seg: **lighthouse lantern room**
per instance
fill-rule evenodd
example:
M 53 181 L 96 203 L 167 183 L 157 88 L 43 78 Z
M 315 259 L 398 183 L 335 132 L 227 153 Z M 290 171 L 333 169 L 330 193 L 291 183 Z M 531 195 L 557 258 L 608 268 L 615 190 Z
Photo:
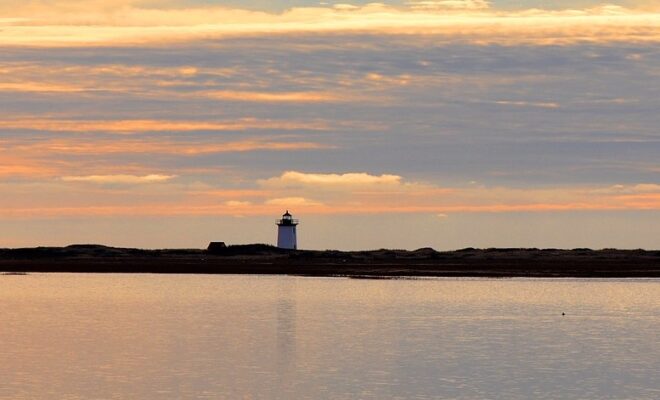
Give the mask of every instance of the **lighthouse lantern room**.
M 298 220 L 294 219 L 287 209 L 280 220 L 277 221 L 278 229 L 278 234 L 277 247 L 285 249 L 297 249 L 297 237 L 296 228 L 299 222 Z

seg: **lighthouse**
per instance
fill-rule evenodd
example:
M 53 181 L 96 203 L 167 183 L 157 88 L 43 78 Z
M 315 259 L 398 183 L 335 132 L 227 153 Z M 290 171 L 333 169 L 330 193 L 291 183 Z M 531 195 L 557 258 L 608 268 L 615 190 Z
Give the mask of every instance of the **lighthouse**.
M 287 210 L 280 220 L 277 221 L 278 229 L 278 234 L 277 247 L 285 249 L 297 249 L 297 239 L 296 228 L 299 222 L 298 220 L 292 218 L 292 216 Z

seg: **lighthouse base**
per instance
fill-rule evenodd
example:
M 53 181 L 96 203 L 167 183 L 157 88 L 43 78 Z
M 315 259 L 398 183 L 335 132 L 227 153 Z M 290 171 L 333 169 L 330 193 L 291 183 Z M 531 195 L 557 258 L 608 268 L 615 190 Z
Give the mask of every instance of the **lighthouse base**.
M 297 248 L 297 238 L 296 227 L 295 225 L 291 226 L 291 225 L 287 226 L 280 225 L 278 228 L 278 235 L 277 246 L 278 248 L 296 250 Z

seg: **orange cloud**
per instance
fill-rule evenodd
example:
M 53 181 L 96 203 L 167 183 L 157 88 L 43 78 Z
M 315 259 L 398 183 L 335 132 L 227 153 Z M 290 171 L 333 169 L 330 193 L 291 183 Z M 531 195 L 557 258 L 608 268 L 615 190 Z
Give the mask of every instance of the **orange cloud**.
M 99 217 L 120 215 L 125 216 L 191 216 L 214 215 L 246 215 L 257 216 L 280 215 L 282 207 L 294 205 L 297 213 L 338 215 L 413 213 L 433 214 L 462 213 L 538 212 L 591 211 L 655 210 L 660 209 L 660 198 L 652 204 L 647 204 L 640 208 L 633 204 L 623 205 L 598 205 L 581 203 L 551 204 L 494 205 L 472 206 L 457 205 L 449 206 L 392 206 L 370 205 L 342 205 L 324 204 L 314 201 L 301 201 L 299 197 L 286 200 L 284 198 L 274 202 L 257 204 L 247 201 L 230 201 L 218 204 L 197 205 L 193 204 L 174 204 L 160 203 L 126 206 L 97 206 L 61 207 L 48 206 L 36 207 L 3 207 L 0 211 L 0 216 L 26 218 L 52 217 L 95 216 Z
M 140 3 L 116 4 L 89 2 L 67 3 L 67 7 L 18 3 L 6 8 L 5 13 L 12 22 L 5 24 L 0 32 L 0 40 L 7 45 L 56 46 L 160 43 L 231 36 L 303 33 L 320 33 L 370 32 L 380 34 L 435 34 L 482 43 L 529 43 L 546 44 L 557 43 L 629 41 L 660 41 L 660 15 L 655 6 L 651 9 L 632 9 L 611 5 L 606 5 L 584 9 L 570 9 L 555 11 L 534 9 L 511 11 L 502 11 L 486 8 L 487 2 L 479 0 L 414 1 L 413 7 L 399 8 L 376 3 L 360 7 L 300 7 L 278 14 L 210 6 L 195 8 L 141 8 Z
M 373 175 L 365 173 L 325 174 L 288 171 L 279 176 L 258 182 L 265 188 L 292 196 L 318 199 L 320 204 L 309 204 L 308 212 L 329 213 L 407 213 L 488 212 L 529 212 L 649 209 L 660 209 L 660 185 L 652 184 L 624 185 L 607 188 L 579 187 L 561 187 L 542 189 L 528 189 L 474 186 L 444 188 L 422 182 L 409 182 L 397 175 Z
M 377 176 L 362 172 L 358 173 L 333 174 L 311 173 L 305 173 L 294 171 L 286 171 L 281 176 L 261 181 L 260 183 L 267 186 L 285 187 L 292 185 L 328 186 L 345 185 L 396 185 L 401 184 L 402 176 L 386 174 Z
M 202 90 L 190 92 L 178 92 L 171 89 L 181 85 L 192 86 L 192 82 L 169 80 L 165 81 L 152 79 L 143 82 L 145 86 L 141 87 L 132 86 L 124 80 L 120 82 L 105 82 L 102 89 L 98 88 L 98 81 L 91 80 L 81 83 L 69 83 L 42 81 L 27 79 L 20 80 L 14 77 L 14 82 L 0 82 L 0 92 L 30 92 L 37 93 L 90 94 L 96 92 L 122 92 L 154 97 L 161 96 L 166 93 L 171 96 L 187 98 L 197 98 L 202 97 L 215 100 L 265 103 L 317 103 L 353 101 L 366 98 L 357 94 L 343 93 L 327 91 L 290 91 L 278 92 L 274 91 L 220 90 Z M 49 77 L 52 79 L 65 77 L 69 80 L 79 80 L 81 77 L 73 77 L 68 74 L 62 74 Z M 28 71 L 33 74 L 43 74 L 47 71 Z M 88 74 L 97 71 L 80 71 Z
M 307 198 L 301 197 L 284 197 L 282 198 L 276 198 L 268 200 L 263 204 L 270 205 L 275 205 L 284 207 L 288 207 L 317 206 L 322 205 L 321 203 Z
M 121 174 L 122 175 L 99 175 L 77 176 L 65 176 L 61 178 L 62 181 L 69 182 L 84 182 L 100 184 L 133 184 L 156 183 L 169 181 L 177 176 L 171 175 L 164 175 L 154 174 L 141 176 Z
M 296 103 L 301 102 L 305 103 L 314 102 L 328 102 L 347 101 L 352 99 L 339 96 L 338 94 L 330 92 L 265 92 L 243 91 L 208 91 L 204 94 L 212 99 L 256 102 L 289 102 Z
M 247 207 L 252 205 L 252 203 L 248 201 L 230 200 L 228 202 L 227 200 L 224 204 L 230 207 Z
M 328 125 L 324 122 L 317 121 L 305 122 L 269 120 L 264 120 L 252 118 L 245 118 L 236 120 L 215 122 L 207 121 L 137 120 L 109 120 L 101 121 L 40 119 L 0 120 L 0 129 L 23 129 L 59 132 L 99 132 L 124 134 L 150 132 L 176 132 L 208 130 L 213 131 L 239 131 L 260 129 L 295 130 L 328 130 Z
M 42 164 L 29 164 L 25 163 L 17 164 L 8 164 L 10 165 L 4 164 L 0 164 L 0 178 L 13 177 L 19 177 L 21 176 L 37 178 L 46 175 L 52 175 L 56 172 L 52 168 L 48 168 L 48 167 Z
M 650 209 L 648 210 L 660 209 L 660 192 L 655 193 L 643 193 L 621 196 L 617 197 L 618 200 L 625 204 L 630 208 L 635 209 Z
M 12 151 L 7 148 L 3 148 L 2 143 L 0 143 L 0 151 L 3 155 L 0 158 L 0 178 L 29 178 L 38 179 L 51 176 L 55 176 L 67 167 L 67 163 L 60 161 L 50 161 L 22 155 L 12 154 Z
M 215 190 L 193 191 L 189 193 L 193 196 L 202 197 L 209 199 L 214 202 L 216 202 L 218 198 L 228 198 L 232 199 L 243 198 L 264 198 L 270 195 L 270 192 L 265 190 L 245 189 L 213 189 Z
M 413 10 L 474 10 L 487 9 L 490 5 L 488 1 L 484 0 L 411 0 L 406 2 Z
M 197 83 L 191 78 L 203 71 L 205 76 L 227 77 L 235 75 L 239 71 L 235 68 L 202 68 L 195 66 L 186 66 L 168 67 L 149 65 L 130 65 L 112 64 L 90 65 L 52 65 L 43 63 L 13 62 L 5 62 L 0 67 L 0 75 L 3 79 L 0 83 L 0 91 L 15 92 L 57 92 L 74 93 L 79 96 L 81 92 L 130 92 L 144 95 L 163 92 L 169 86 L 185 85 L 189 87 L 196 84 L 202 89 L 207 89 L 206 82 Z M 144 87 L 149 87 L 149 93 L 145 93 Z M 177 93 L 170 90 L 168 93 Z
M 68 93 L 84 91 L 86 90 L 82 87 L 71 84 L 58 83 L 38 82 L 22 81 L 24 82 L 0 82 L 0 91 L 15 92 L 47 92 Z
M 75 194 L 74 202 L 77 206 L 70 206 L 71 198 L 61 202 L 67 207 L 58 206 L 51 201 L 32 200 L 30 207 L 16 203 L 5 203 L 0 199 L 0 216 L 25 218 L 40 216 L 55 217 L 84 215 L 93 216 L 134 215 L 152 216 L 195 215 L 278 215 L 282 208 L 295 208 L 296 212 L 308 214 L 367 214 L 390 213 L 420 213 L 438 216 L 459 213 L 546 212 L 587 211 L 660 210 L 660 184 L 619 185 L 608 187 L 562 187 L 537 189 L 473 186 L 443 188 L 428 183 L 408 182 L 398 175 L 373 175 L 365 173 L 317 174 L 290 171 L 271 180 L 259 181 L 261 189 L 216 189 L 171 182 L 171 175 L 153 176 L 86 176 L 61 180 L 58 186 L 49 186 L 42 189 L 44 199 L 59 193 L 68 193 L 75 182 L 130 183 L 163 182 L 162 190 L 148 192 L 138 184 L 119 191 L 110 186 L 101 186 L 94 192 L 83 191 Z M 292 186 L 272 184 L 286 176 L 303 185 Z M 11 186 L 4 185 L 3 192 L 11 193 Z M 367 189 L 385 185 L 386 190 Z
M 536 102 L 514 101 L 501 100 L 495 102 L 495 104 L 512 106 L 525 107 L 545 108 L 552 109 L 558 108 L 561 106 L 557 103 L 553 102 Z
M 37 142 L 32 142 L 0 141 L 0 145 L 13 150 L 35 155 L 51 155 L 55 153 L 66 154 L 86 154 L 90 155 L 109 154 L 167 154 L 187 156 L 192 156 L 205 154 L 239 152 L 262 151 L 293 151 L 327 149 L 333 147 L 313 142 L 279 142 L 256 139 L 226 142 L 192 142 L 165 140 L 125 138 L 121 140 L 98 139 L 87 141 L 82 141 L 78 139 L 54 139 Z

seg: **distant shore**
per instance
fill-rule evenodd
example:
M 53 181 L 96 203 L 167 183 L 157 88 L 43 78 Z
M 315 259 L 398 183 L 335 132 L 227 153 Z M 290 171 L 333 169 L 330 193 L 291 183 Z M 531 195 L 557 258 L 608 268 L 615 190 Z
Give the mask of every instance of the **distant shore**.
M 279 274 L 313 276 L 341 276 L 361 278 L 432 277 L 561 277 L 606 278 L 660 278 L 660 250 L 527 249 L 509 248 L 477 249 L 471 248 L 453 251 L 441 252 L 426 248 L 410 251 L 403 250 L 341 251 L 291 251 L 258 244 L 230 246 L 211 252 L 206 250 L 186 249 L 149 250 L 109 247 L 98 245 L 75 245 L 64 247 L 46 247 L 15 249 L 0 249 L 0 272 L 10 273 L 53 272 L 84 273 L 153 273 L 176 274 Z

